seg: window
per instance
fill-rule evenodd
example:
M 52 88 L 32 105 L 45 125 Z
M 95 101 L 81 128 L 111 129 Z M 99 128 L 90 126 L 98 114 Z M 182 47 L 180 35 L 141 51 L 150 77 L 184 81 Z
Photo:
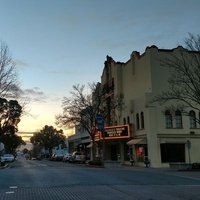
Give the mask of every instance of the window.
M 161 152 L 161 161 L 162 163 L 177 162 L 185 162 L 185 144 L 169 143 L 162 143 L 164 144 L 160 144 Z
M 127 119 L 127 123 L 130 124 L 130 117 L 128 115 Z
M 165 113 L 165 118 L 166 128 L 172 128 L 173 126 L 172 120 L 172 116 L 169 110 L 166 110 Z
M 189 113 L 190 127 L 191 128 L 196 128 L 196 115 L 194 111 L 192 109 Z
M 123 122 L 125 126 L 126 123 L 126 118 L 123 118 Z
M 136 126 L 138 130 L 140 128 L 139 115 L 137 112 L 136 117 Z
M 144 129 L 144 113 L 142 111 L 140 116 L 141 118 L 141 128 Z
M 180 110 L 177 110 L 175 113 L 176 129 L 177 128 L 182 128 L 182 115 Z

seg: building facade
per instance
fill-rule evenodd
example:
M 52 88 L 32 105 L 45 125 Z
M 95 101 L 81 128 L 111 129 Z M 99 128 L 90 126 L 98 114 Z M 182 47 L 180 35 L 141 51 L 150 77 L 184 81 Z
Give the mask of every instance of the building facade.
M 90 148 L 87 148 L 87 147 L 90 143 L 91 140 L 89 134 L 84 128 L 79 125 L 78 127 L 78 124 L 75 128 L 75 134 L 68 137 L 68 143 L 69 153 L 73 153 L 75 151 L 84 151 L 85 155 L 86 153 L 86 158 L 89 159 L 90 159 Z
M 104 102 L 103 110 L 108 114 L 104 121 L 104 130 L 96 140 L 102 148 L 104 160 L 111 161 L 116 161 L 122 163 L 129 162 L 131 155 L 139 165 L 143 165 L 145 156 L 149 158 L 152 167 L 167 167 L 171 163 L 184 162 L 182 163 L 196 162 L 200 162 L 200 155 L 198 152 L 198 147 L 200 144 L 200 128 L 195 119 L 200 116 L 196 110 L 188 108 L 189 116 L 185 116 L 180 110 L 168 110 L 167 104 L 161 105 L 158 103 L 151 103 L 153 98 L 169 87 L 168 82 L 170 75 L 170 71 L 168 66 L 163 66 L 164 61 L 178 55 L 182 47 L 178 47 L 171 50 L 158 49 L 155 45 L 147 48 L 142 55 L 136 51 L 132 53 L 129 60 L 125 63 L 114 61 L 111 57 L 107 56 L 104 66 L 101 78 L 101 85 L 104 92 Z M 193 52 L 187 51 L 188 57 Z

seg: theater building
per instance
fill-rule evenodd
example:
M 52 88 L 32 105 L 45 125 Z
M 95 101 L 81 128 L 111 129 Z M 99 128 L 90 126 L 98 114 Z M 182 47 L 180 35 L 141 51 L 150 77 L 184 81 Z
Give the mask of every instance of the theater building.
M 151 46 L 146 48 L 145 52 L 141 55 L 136 51 L 131 54 L 130 59 L 126 62 L 117 62 L 108 56 L 105 62 L 101 78 L 101 85 L 104 92 L 104 99 L 105 103 L 103 108 L 107 115 L 106 119 L 104 119 L 104 132 L 96 136 L 96 140 L 102 148 L 104 160 L 116 162 L 120 162 L 121 164 L 128 163 L 131 154 L 138 165 L 143 165 L 144 157 L 148 156 L 152 167 L 167 167 L 171 163 L 179 163 L 200 162 L 199 146 L 200 144 L 200 128 L 195 119 L 200 117 L 199 112 L 191 108 L 188 108 L 189 116 L 185 116 L 180 110 L 170 110 L 167 104 L 161 105 L 158 103 L 151 103 L 152 99 L 158 94 L 169 87 L 168 83 L 170 72 L 168 65 L 163 67 L 163 61 L 174 55 L 178 55 L 180 51 L 184 50 L 189 55 L 195 52 L 190 52 L 180 47 L 171 50 L 159 49 L 155 46 Z

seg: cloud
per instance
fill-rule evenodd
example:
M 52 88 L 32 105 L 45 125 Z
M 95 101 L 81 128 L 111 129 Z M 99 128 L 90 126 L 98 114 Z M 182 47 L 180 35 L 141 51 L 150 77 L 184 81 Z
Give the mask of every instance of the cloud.
M 23 61 L 18 59 L 14 59 L 13 61 L 15 65 L 21 68 L 23 68 L 29 66 L 29 64 Z
M 54 102 L 61 102 L 62 100 L 62 98 L 60 97 L 55 97 L 51 98 L 51 101 Z
M 24 98 L 28 98 L 31 102 L 37 102 L 46 103 L 46 101 L 48 98 L 46 94 L 37 87 L 34 87 L 34 88 L 22 90 L 21 93 L 22 91 L 22 95 Z

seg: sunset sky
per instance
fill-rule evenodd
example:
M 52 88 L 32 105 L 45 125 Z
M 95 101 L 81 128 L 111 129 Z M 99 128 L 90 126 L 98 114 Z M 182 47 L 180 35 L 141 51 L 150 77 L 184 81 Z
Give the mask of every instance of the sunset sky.
M 13 58 L 17 64 L 19 79 L 20 83 L 25 95 L 31 99 L 27 108 L 28 114 L 23 116 L 19 125 L 19 131 L 24 132 L 34 132 L 41 129 L 46 125 L 51 125 L 55 126 L 55 115 L 61 112 L 61 102 L 64 96 L 68 96 L 71 89 L 74 84 L 86 84 L 89 82 L 99 82 L 107 54 L 117 61 L 126 62 L 130 57 L 131 51 L 140 51 L 142 54 L 147 46 L 155 45 L 161 48 L 173 48 L 182 43 L 189 33 L 200 34 L 200 0 L 99 0 L 0 0 L 0 40 L 6 42 Z

